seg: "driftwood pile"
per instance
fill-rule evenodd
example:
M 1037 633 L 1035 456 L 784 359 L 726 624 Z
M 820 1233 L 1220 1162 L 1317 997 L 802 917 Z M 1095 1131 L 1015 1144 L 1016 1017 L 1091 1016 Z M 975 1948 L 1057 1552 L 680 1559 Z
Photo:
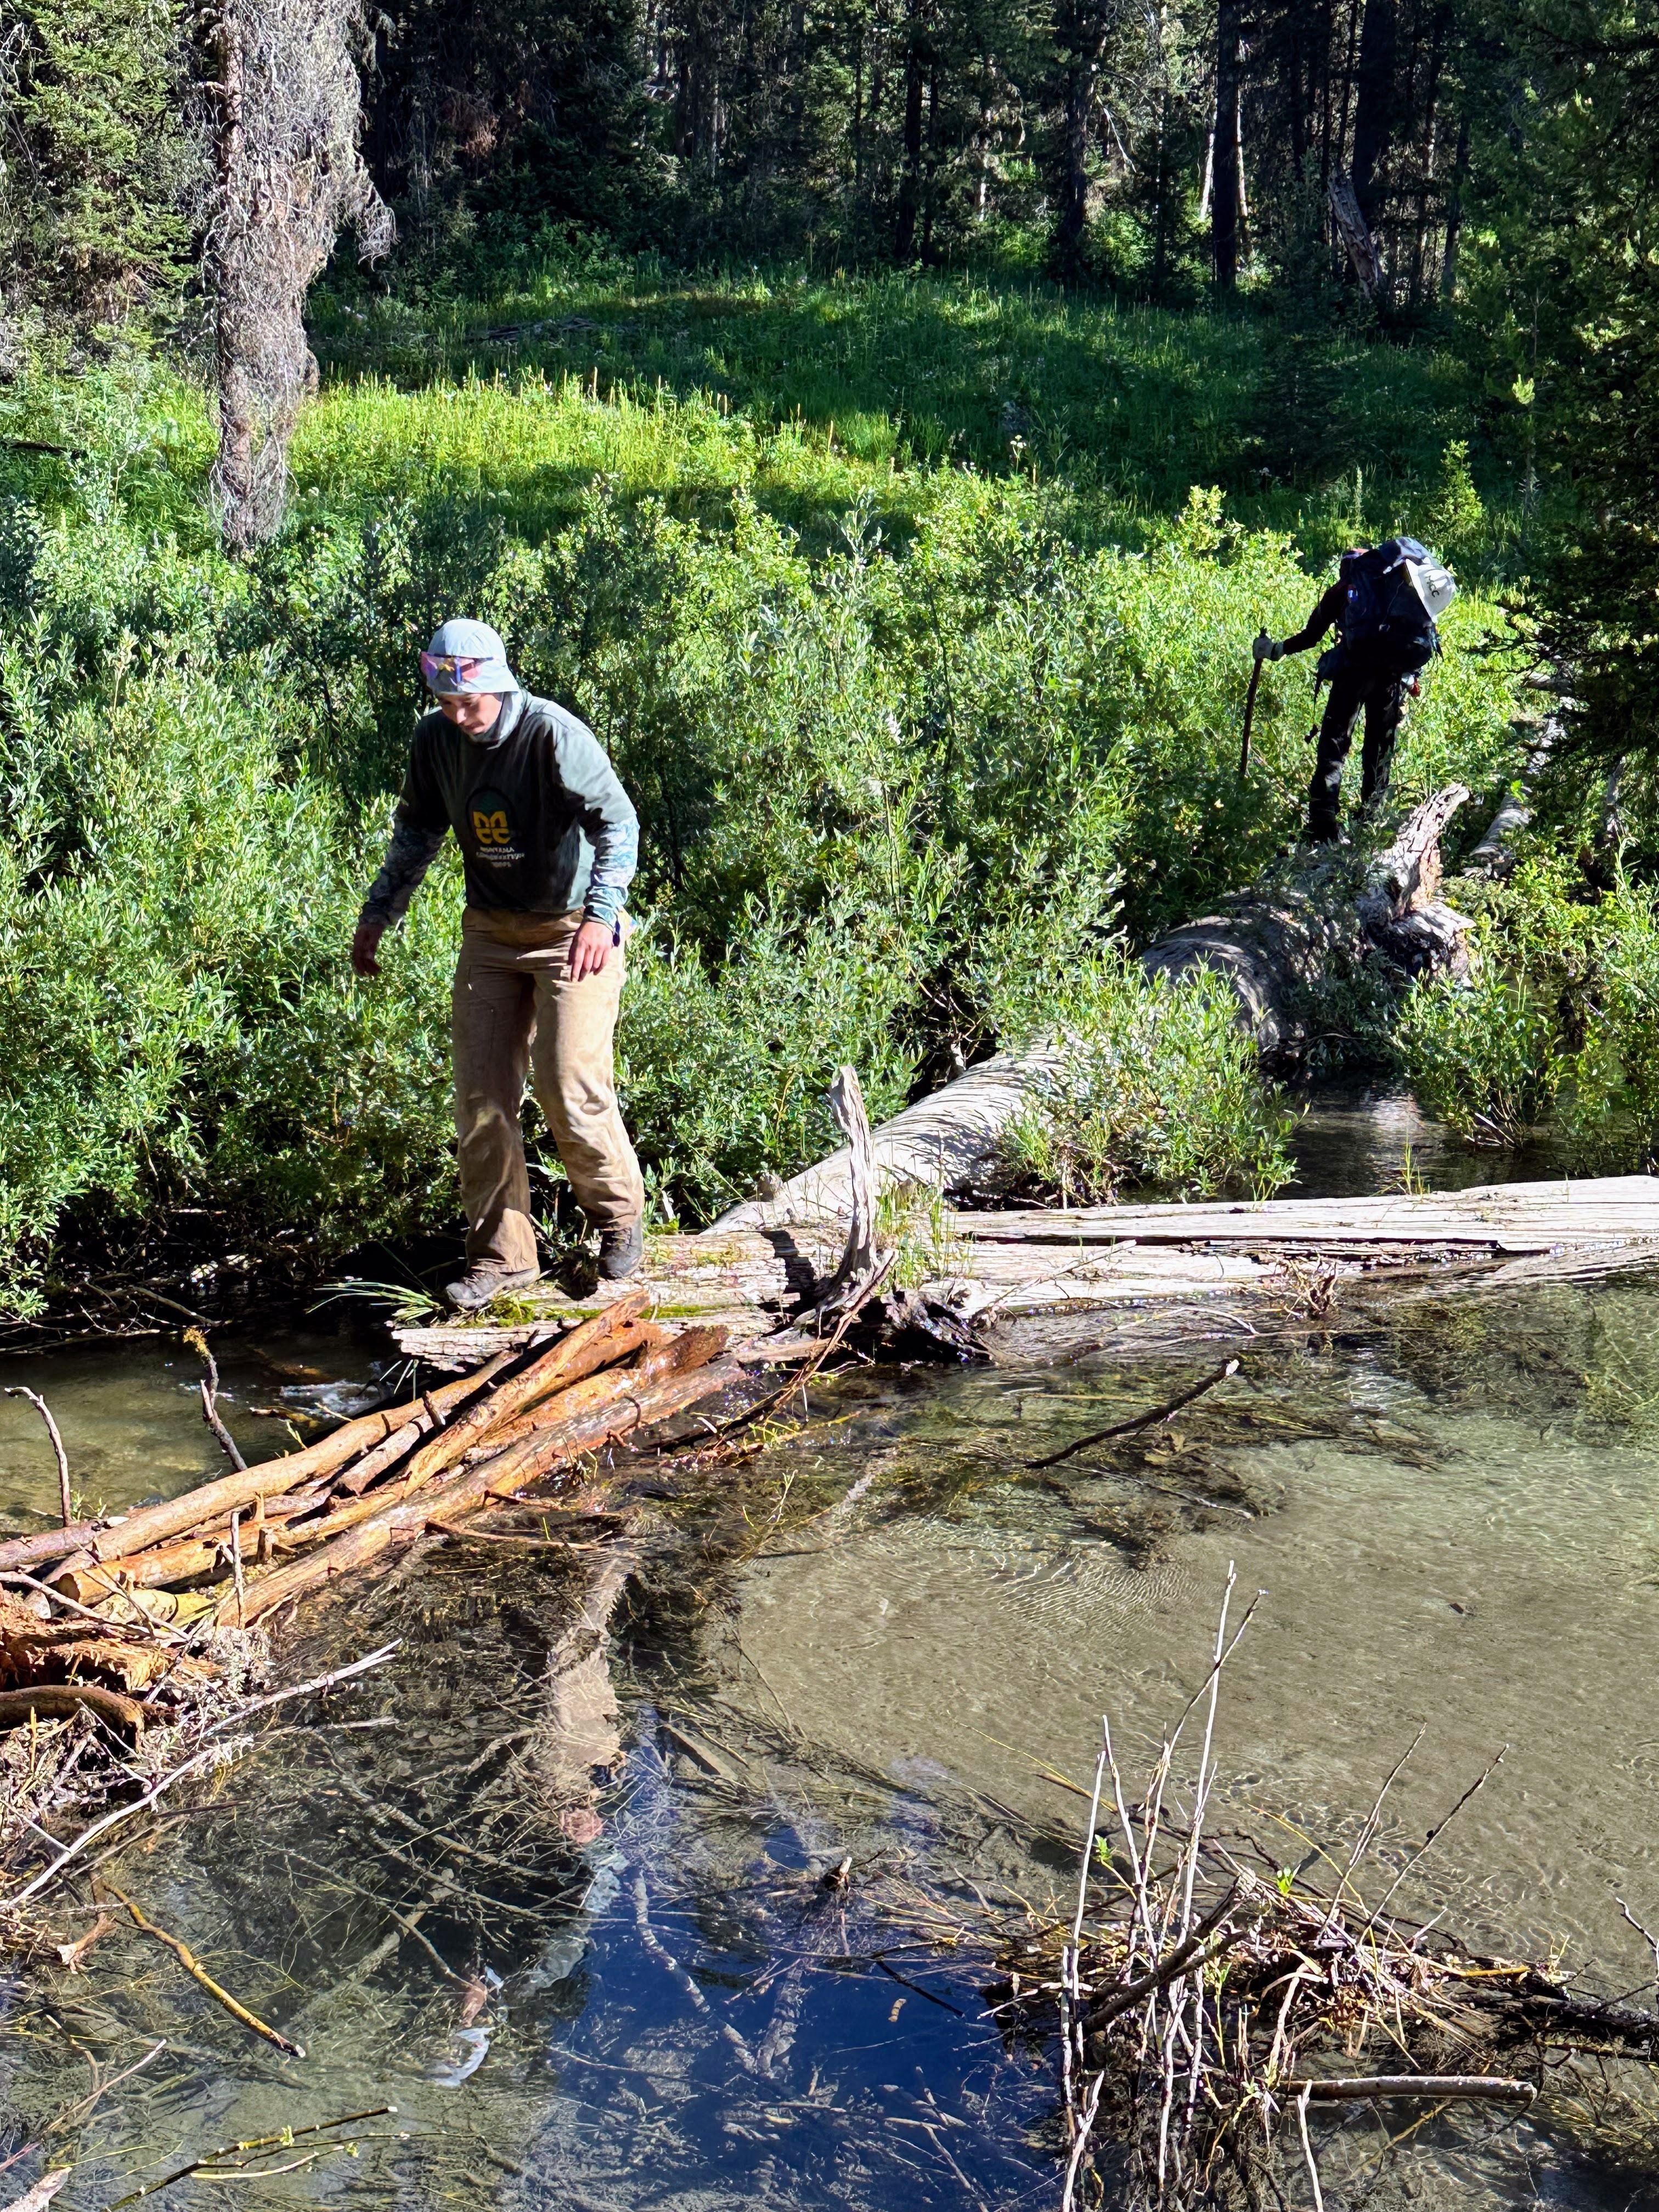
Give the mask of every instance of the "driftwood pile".
M 1255 1607 L 1231 1634 L 1224 1600 L 1208 1675 L 1168 1735 L 1139 1800 L 1131 1800 L 1105 1722 L 1073 1914 L 1007 1936 L 1000 1959 L 1006 1978 L 988 1992 L 1006 2033 L 1045 2040 L 1055 2048 L 1065 2137 L 1064 2209 L 1106 2197 L 1136 2212 L 1325 2202 L 1321 2166 L 1376 2165 L 1376 2135 L 1350 2144 L 1337 2120 L 1382 2104 L 1410 2107 L 1417 2124 L 1469 2102 L 1518 2111 L 1575 2086 L 1564 2054 L 1659 2063 L 1659 2014 L 1573 1988 L 1544 1967 L 1471 1951 L 1442 1924 L 1413 1923 L 1388 1910 L 1413 1868 L 1498 1767 L 1502 1752 L 1396 1868 L 1375 1905 L 1360 1893 L 1361 1868 L 1378 1847 L 1389 1794 L 1416 1746 L 1407 1748 L 1346 1850 L 1309 1843 L 1298 1867 L 1284 1866 L 1251 1832 L 1218 1826 L 1214 1735 L 1220 1674 Z M 1182 1749 L 1193 1729 L 1200 1735 L 1195 1763 Z M 1310 2132 L 1310 2105 L 1328 2117 Z
M 0 1545 L 0 1729 L 85 1710 L 133 1733 L 191 1695 L 214 1672 L 211 1631 L 248 1628 L 300 1599 L 378 1573 L 424 1533 L 449 1531 L 475 1514 L 710 1396 L 733 1379 L 720 1327 L 670 1329 L 642 1317 L 647 1293 L 635 1290 L 553 1341 L 496 1355 L 465 1377 L 349 1422 L 305 1449 L 228 1474 L 172 1499 L 100 1521 L 82 1520 Z

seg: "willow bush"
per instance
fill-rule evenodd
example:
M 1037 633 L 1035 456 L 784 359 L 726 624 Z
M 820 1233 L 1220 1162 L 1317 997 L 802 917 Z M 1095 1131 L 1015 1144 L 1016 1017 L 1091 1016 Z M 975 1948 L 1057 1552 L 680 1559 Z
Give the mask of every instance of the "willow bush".
M 1073 988 L 1065 1010 L 1065 1043 L 1058 1067 L 1004 1134 L 1001 1161 L 1017 1180 L 1059 1194 L 1062 1203 L 1105 1204 L 1119 1197 L 1126 1185 L 1196 1200 L 1235 1188 L 1264 1199 L 1290 1180 L 1294 1171 L 1287 1145 L 1295 1119 L 1280 1094 L 1262 1081 L 1255 1043 L 1238 1020 L 1236 994 L 1220 977 L 1203 970 L 1172 981 L 1166 974 L 1151 979 L 1133 963 L 1103 960 Z
M 1659 1147 L 1659 893 L 1617 870 L 1606 887 L 1586 881 L 1575 860 L 1536 849 L 1505 884 L 1458 889 L 1458 897 L 1474 909 L 1474 964 L 1467 980 L 1425 979 L 1412 988 L 1395 1034 L 1395 1047 L 1423 1107 L 1474 1146 L 1502 1148 L 1521 1146 L 1550 1120 L 1571 1165 L 1591 1170 L 1650 1165 Z

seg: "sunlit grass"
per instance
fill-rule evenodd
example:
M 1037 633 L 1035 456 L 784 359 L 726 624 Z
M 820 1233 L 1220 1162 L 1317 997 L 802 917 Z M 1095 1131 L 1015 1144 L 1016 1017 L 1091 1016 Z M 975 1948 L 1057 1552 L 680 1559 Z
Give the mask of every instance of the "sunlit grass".
M 527 270 L 464 299 L 321 301 L 316 330 L 328 387 L 303 436 L 301 465 L 341 482 L 356 450 L 378 483 L 430 467 L 469 471 L 556 512 L 559 471 L 591 470 L 693 501 L 740 481 L 786 519 L 813 523 L 862 495 L 896 519 L 913 518 L 954 469 L 1033 477 L 1054 495 L 1058 521 L 1085 541 L 1133 540 L 1199 484 L 1218 484 L 1239 520 L 1290 532 L 1310 555 L 1421 521 L 1448 447 L 1468 434 L 1475 402 L 1464 368 L 1446 348 L 1383 346 L 1343 325 L 1299 334 L 1257 313 L 1174 313 L 1027 285 L 901 274 L 865 278 L 675 276 L 636 264 Z M 1517 495 L 1519 455 L 1479 453 L 1487 538 L 1499 543 Z

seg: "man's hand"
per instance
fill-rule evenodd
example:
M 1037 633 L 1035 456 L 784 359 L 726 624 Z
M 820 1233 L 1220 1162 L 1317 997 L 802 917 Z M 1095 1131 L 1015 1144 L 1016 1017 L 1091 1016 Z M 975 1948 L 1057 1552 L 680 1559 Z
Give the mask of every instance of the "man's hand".
M 370 978 L 380 975 L 380 965 L 377 956 L 379 945 L 385 932 L 386 924 L 371 919 L 364 919 L 359 922 L 351 942 L 350 960 L 353 969 L 359 977 Z
M 568 953 L 569 980 L 579 981 L 589 975 L 597 975 L 605 968 L 613 950 L 613 934 L 611 926 L 588 918 L 581 923 L 571 942 Z
M 1259 662 L 1264 660 L 1277 660 L 1283 656 L 1283 647 L 1263 629 L 1258 635 L 1254 641 L 1254 657 Z

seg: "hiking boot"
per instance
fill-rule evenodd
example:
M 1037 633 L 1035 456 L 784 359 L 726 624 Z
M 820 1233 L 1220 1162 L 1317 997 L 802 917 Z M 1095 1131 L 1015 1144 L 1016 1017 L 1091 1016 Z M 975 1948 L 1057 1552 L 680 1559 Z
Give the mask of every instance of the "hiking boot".
M 444 1294 L 451 1307 L 461 1311 L 473 1311 L 485 1307 L 499 1296 L 527 1287 L 540 1279 L 538 1268 L 509 1269 L 493 1262 L 477 1262 L 470 1267 L 461 1277 L 446 1285 Z
M 597 1272 L 601 1281 L 625 1281 L 636 1273 L 644 1256 L 644 1235 L 642 1218 L 629 1224 L 601 1231 Z

